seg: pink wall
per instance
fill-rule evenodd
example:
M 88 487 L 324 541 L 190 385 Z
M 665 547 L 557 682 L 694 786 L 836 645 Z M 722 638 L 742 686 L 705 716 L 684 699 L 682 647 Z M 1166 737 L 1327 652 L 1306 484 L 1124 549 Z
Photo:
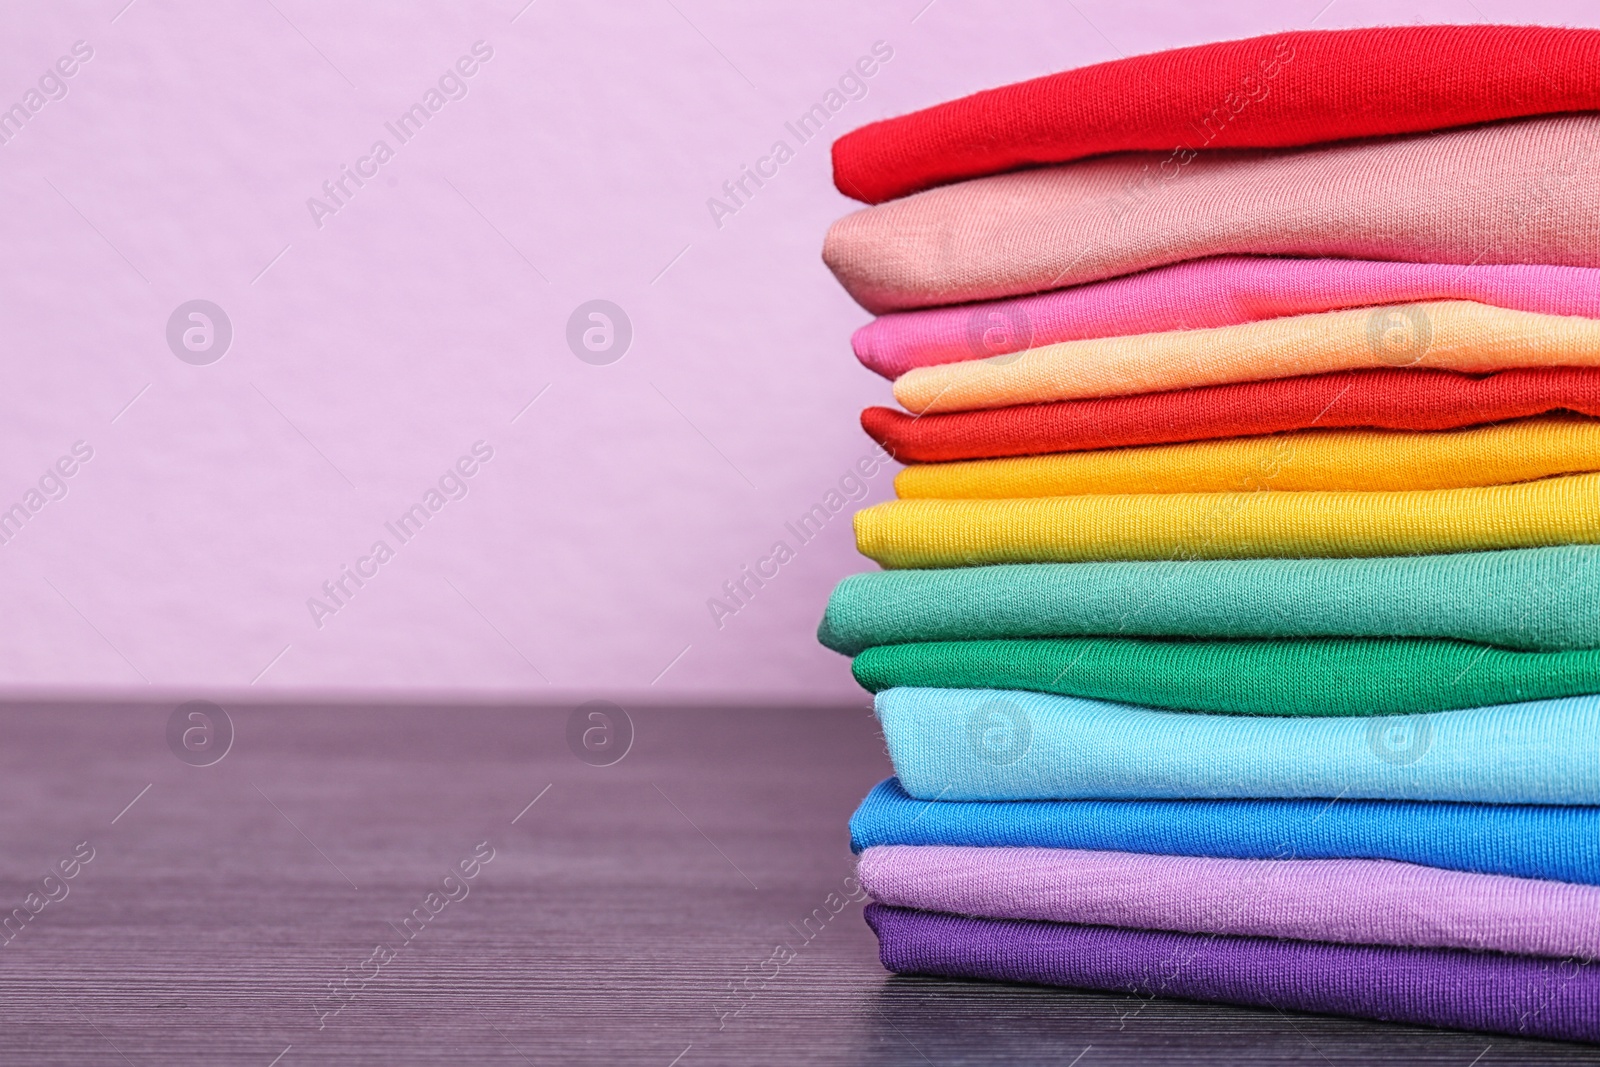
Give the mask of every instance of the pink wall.
M 830 121 L 825 135 L 983 87 L 1134 52 L 1290 28 L 1423 21 L 1600 22 L 1584 3 L 1334 1 L 1190 3 L 1076 2 L 719 3 L 701 0 L 396 4 L 229 0 L 106 0 L 8 7 L 0 19 L 0 102 L 41 105 L 0 149 L 5 360 L 0 427 L 0 507 L 54 494 L 0 550 L 5 630 L 0 679 L 8 694 L 110 692 L 169 696 L 397 693 L 566 700 L 574 696 L 859 701 L 845 660 L 817 647 L 812 633 L 832 582 L 860 567 L 843 512 L 803 548 L 785 529 L 871 453 L 855 412 L 889 397 L 887 385 L 853 363 L 846 338 L 866 318 L 832 282 L 817 255 L 826 225 L 852 205 L 830 188 L 825 139 L 802 144 L 784 124 L 821 100 L 862 55 L 893 53 Z M 169 316 L 193 299 L 213 300 L 232 321 L 231 347 L 207 366 L 180 361 L 166 340 Z M 634 336 L 620 361 L 592 365 L 568 348 L 568 316 L 593 298 L 624 308 Z M 706 602 L 783 539 L 798 551 L 739 613 L 715 625 Z M 707 200 L 782 139 L 793 153 L 735 214 L 715 218 Z M 444 478 L 443 507 L 406 543 L 385 528 Z M 306 606 L 347 565 L 377 571 L 332 614 Z M 404 142 L 387 127 L 445 76 L 437 112 Z M 321 190 L 345 166 L 372 173 L 337 206 Z M 870 501 L 890 493 L 886 470 L 864 483 Z M 381 539 L 394 557 L 369 559 Z

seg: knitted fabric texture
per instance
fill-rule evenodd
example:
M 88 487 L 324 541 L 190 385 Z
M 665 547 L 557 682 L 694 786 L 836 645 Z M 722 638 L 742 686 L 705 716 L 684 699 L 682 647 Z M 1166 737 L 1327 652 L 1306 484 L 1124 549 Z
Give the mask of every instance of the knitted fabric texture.
M 897 475 L 894 486 L 899 498 L 990 499 L 1089 494 L 1325 490 L 1371 491 L 1439 489 L 1506 484 L 1563 474 L 1600 471 L 1600 421 L 1572 415 L 1552 415 L 1455 431 L 1314 430 L 1227 440 L 1076 452 L 1038 456 L 910 466 Z
M 896 774 L 907 792 L 920 799 L 989 801 L 1102 799 L 1285 798 L 1328 797 L 1517 804 L 1600 805 L 1600 699 L 1587 697 L 1395 717 L 1314 717 L 1193 714 L 1023 692 L 902 688 L 878 694 L 876 708 Z
M 1033 920 L 1224 935 L 1278 937 L 1325 942 L 1454 948 L 1553 957 L 1600 958 L 1600 887 L 1443 870 L 1411 864 L 1366 860 L 1247 860 L 1146 855 L 1129 852 L 944 846 L 883 846 L 863 851 L 856 867 L 861 886 L 877 901 L 897 907 L 987 918 Z
M 1041 922 L 979 919 L 873 905 L 865 908 L 865 918 L 878 936 L 883 967 L 895 973 L 1001 980 L 1333 1014 L 1521 1036 L 1600 1042 L 1600 968 L 1570 961 L 1448 949 L 1342 945 L 1269 938 L 1239 938 Z
M 932 642 L 875 646 L 856 656 L 851 665 L 856 680 L 871 693 L 899 687 L 1026 691 L 1084 697 L 1159 708 L 1239 715 L 1296 716 L 1367 716 L 1409 714 L 1600 693 L 1600 649 L 1547 652 L 1510 650 L 1447 640 L 1390 638 L 1304 638 L 1269 640 L 1193 641 L 1111 637 Z
M 1463 300 L 1293 316 L 1230 327 L 1068 342 L 992 359 L 921 368 L 907 372 L 894 383 L 894 398 L 908 410 L 921 414 L 1171 390 L 1387 366 L 1417 366 L 1476 373 L 1535 366 L 1600 366 L 1600 320 L 1512 311 Z
M 924 500 L 890 501 L 857 512 L 853 520 L 859 552 L 888 568 L 943 567 L 1002 563 L 1272 557 L 1343 557 L 1424 554 L 1600 542 L 1600 475 L 1582 474 L 1505 486 L 1398 492 L 1195 493 L 1098 495 L 981 501 Z
M 882 844 L 1065 848 L 1249 859 L 1387 859 L 1441 868 L 1600 885 L 1600 808 L 1354 800 L 1243 800 L 931 801 L 912 799 L 892 777 L 874 787 L 850 819 L 852 847 L 856 852 Z
M 1600 647 L 1600 548 L 1577 546 L 1481 553 L 1356 559 L 1178 561 L 1010 565 L 932 570 L 875 571 L 847 577 L 832 592 L 818 635 L 824 646 L 852 656 L 871 646 L 914 642 L 1079 636 L 1182 637 L 1198 638 L 1413 637 L 1451 638 L 1512 648 L 1551 650 Z
M 1517 121 L 1440 133 L 1285 151 L 1201 153 L 1185 166 L 1162 172 L 1163 153 L 1126 154 L 963 182 L 857 212 L 834 223 L 825 240 L 824 259 L 853 298 L 873 313 L 1031 294 L 1222 253 L 1317 256 L 1442 263 L 1532 263 L 1600 267 L 1600 210 L 1593 171 L 1578 164 L 1600 150 L 1600 116 L 1589 114 Z
M 1365 306 L 1463 299 L 1527 312 L 1600 317 L 1600 271 L 1584 268 L 1513 264 L 1469 266 L 1354 260 L 1228 256 L 1203 259 L 1040 295 L 952 308 L 939 308 L 888 314 L 856 330 L 851 343 L 861 363 L 891 380 L 913 368 L 983 358 L 1071 340 L 1229 326 L 1278 317 Z
M 1516 26 L 1450 26 L 1446 25 L 1298 32 L 1196 46 L 1097 64 L 987 91 L 852 131 L 833 145 L 834 184 L 846 196 L 874 204 L 943 183 L 1024 167 L 1134 149 L 1172 153 L 1161 174 L 1187 163 L 1196 149 L 1283 146 L 1434 129 L 1526 115 L 1600 109 L 1600 93 L 1592 74 L 1600 65 L 1600 35 L 1593 30 Z
M 1215 439 L 1307 429 L 1364 427 L 1398 430 L 1443 430 L 1564 410 L 1600 416 L 1600 370 L 1559 367 L 1500 371 L 1479 377 L 1455 372 L 1414 368 L 1353 371 L 1088 400 L 1073 400 L 916 417 L 887 407 L 868 407 L 861 414 L 864 431 L 901 462 L 937 462 Z

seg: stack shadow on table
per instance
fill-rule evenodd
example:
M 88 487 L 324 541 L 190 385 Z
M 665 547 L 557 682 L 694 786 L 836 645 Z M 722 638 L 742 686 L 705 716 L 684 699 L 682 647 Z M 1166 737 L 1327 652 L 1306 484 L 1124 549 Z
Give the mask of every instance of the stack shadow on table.
M 897 776 L 876 787 L 851 822 L 884 965 L 897 972 L 1027 981 L 1315 1011 L 1516 1034 L 1600 1041 L 1600 773 L 1600 193 L 1583 161 L 1600 149 L 1600 31 L 1440 26 L 1287 34 L 1122 60 L 992 91 L 855 131 L 834 146 L 836 184 L 871 205 L 833 225 L 823 256 L 853 298 L 879 316 L 853 339 L 861 362 L 892 380 L 902 410 L 868 408 L 862 426 L 902 463 L 895 500 L 856 514 L 858 548 L 886 570 L 848 577 L 833 593 L 819 634 L 873 694 Z

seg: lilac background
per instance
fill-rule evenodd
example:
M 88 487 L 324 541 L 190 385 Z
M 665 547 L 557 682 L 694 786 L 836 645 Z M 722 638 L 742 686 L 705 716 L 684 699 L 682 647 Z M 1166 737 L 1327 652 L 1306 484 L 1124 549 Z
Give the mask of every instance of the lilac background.
M 832 282 L 817 254 L 827 223 L 854 206 L 832 190 L 823 140 L 799 146 L 785 128 L 879 40 L 895 52 L 825 135 L 984 87 L 1125 54 L 1284 29 L 1423 21 L 1600 24 L 1584 3 L 1280 1 L 1190 4 L 1083 1 L 740 4 L 702 0 L 396 4 L 250 0 L 108 0 L 8 7 L 0 19 L 0 107 L 18 100 L 79 39 L 95 54 L 0 152 L 0 238 L 6 360 L 0 431 L 0 509 L 16 501 L 79 439 L 95 455 L 0 553 L 5 628 L 0 677 L 7 694 L 305 695 L 861 701 L 845 660 L 818 647 L 813 631 L 832 582 L 861 567 L 843 514 L 719 631 L 705 602 L 758 558 L 871 447 L 855 423 L 859 407 L 889 399 L 888 385 L 855 364 L 846 339 L 866 317 Z M 385 128 L 480 39 L 494 56 L 338 213 L 315 225 L 305 201 L 388 133 Z M 221 304 L 236 331 L 230 351 L 210 367 L 180 363 L 164 341 L 168 314 L 195 297 Z M 594 297 L 621 304 L 634 325 L 632 349 L 608 367 L 581 363 L 564 342 L 568 314 Z M 383 529 L 480 438 L 495 456 L 409 545 Z M 319 630 L 305 601 L 382 537 L 398 554 Z M 705 201 L 782 137 L 797 154 L 719 229 Z M 888 471 L 872 480 L 870 501 L 890 495 Z

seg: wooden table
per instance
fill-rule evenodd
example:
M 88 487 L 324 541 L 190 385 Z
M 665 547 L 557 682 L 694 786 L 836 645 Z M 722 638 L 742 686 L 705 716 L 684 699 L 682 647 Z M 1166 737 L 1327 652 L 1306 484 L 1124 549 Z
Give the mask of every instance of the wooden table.
M 693 1067 L 699 1064 L 1277 1063 L 1600 1063 L 1600 1050 L 1299 1015 L 1033 988 L 887 977 L 855 903 L 832 917 L 826 903 L 852 873 L 845 821 L 865 791 L 888 771 L 881 741 L 864 703 L 861 709 L 636 709 L 633 749 L 610 767 L 582 763 L 566 743 L 568 709 L 231 707 L 233 746 L 211 767 L 184 764 L 167 745 L 168 706 L 13 706 L 1 710 L 0 916 L 22 908 L 0 953 L 0 1063 L 145 1064 L 601 1064 Z M 70 881 L 40 879 L 83 843 L 94 853 Z

